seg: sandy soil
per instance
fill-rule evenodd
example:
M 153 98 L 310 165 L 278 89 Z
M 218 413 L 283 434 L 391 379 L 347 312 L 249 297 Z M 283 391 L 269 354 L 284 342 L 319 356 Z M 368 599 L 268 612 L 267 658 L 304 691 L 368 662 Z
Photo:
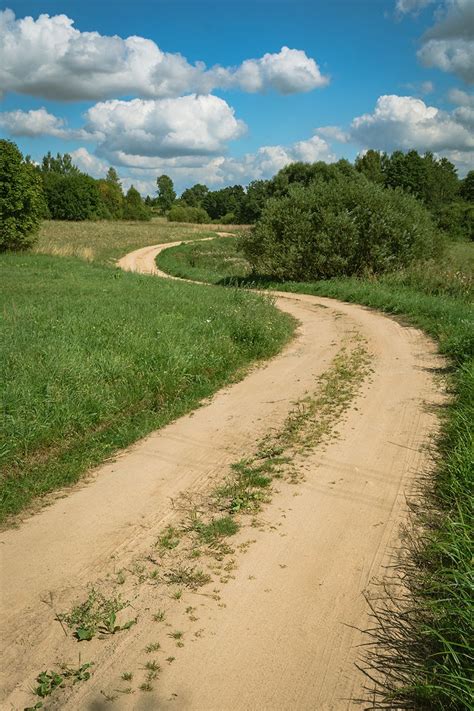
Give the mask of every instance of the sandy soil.
M 380 577 L 398 540 L 399 523 L 406 517 L 405 497 L 414 475 L 429 464 L 425 445 L 438 423 L 433 409 L 443 399 L 434 372 L 441 362 L 432 343 L 418 331 L 362 307 L 304 295 L 277 294 L 276 304 L 299 320 L 296 338 L 280 355 L 252 371 L 240 382 L 222 390 L 199 409 L 144 439 L 91 473 L 90 477 L 13 530 L 0 533 L 2 564 L 1 634 L 3 649 L 1 708 L 21 709 L 36 702 L 31 692 L 36 674 L 63 661 L 73 665 L 95 660 L 92 678 L 52 697 L 45 707 L 71 709 L 189 709 L 195 711 L 352 709 L 363 692 L 364 678 L 355 666 L 364 639 L 356 629 L 366 626 L 368 611 L 363 594 L 373 577 Z M 263 513 L 263 525 L 239 532 L 237 542 L 242 544 L 232 574 L 178 600 L 158 586 L 137 583 L 137 575 L 129 574 L 135 561 L 150 553 L 159 531 L 178 516 L 170 501 L 185 491 L 198 496 L 233 462 L 252 453 L 258 441 L 273 428 L 280 428 L 295 401 L 314 390 L 316 378 L 327 370 L 344 341 L 355 329 L 367 340 L 373 371 L 338 427 L 338 437 L 308 453 L 302 462 L 306 479 L 296 487 L 283 484 Z M 131 601 L 139 622 L 129 631 L 78 645 L 53 617 L 84 598 L 88 584 L 112 584 L 119 570 L 128 571 L 120 592 Z M 120 260 L 123 268 L 156 275 L 155 255 L 168 244 L 140 249 Z M 163 669 L 151 692 L 136 689 L 145 678 L 144 663 L 153 657 Z M 134 671 L 133 694 L 119 693 L 128 685 L 119 679 L 124 671 Z M 159 609 L 166 610 L 166 623 L 152 622 L 152 613 Z M 144 649 L 158 640 L 163 648 L 150 658 Z M 173 630 L 183 631 L 183 647 L 168 635 Z

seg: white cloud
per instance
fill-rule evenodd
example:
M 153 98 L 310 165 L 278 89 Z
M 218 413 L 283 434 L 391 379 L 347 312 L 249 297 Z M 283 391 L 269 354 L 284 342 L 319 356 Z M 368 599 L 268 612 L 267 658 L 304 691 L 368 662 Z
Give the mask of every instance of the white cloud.
M 86 112 L 86 130 L 95 136 L 99 136 L 98 153 L 103 156 L 113 156 L 117 155 L 160 158 L 183 156 L 219 154 L 225 150 L 227 142 L 241 136 L 246 128 L 243 122 L 235 118 L 234 111 L 224 100 L 212 95 L 201 96 L 190 95 L 171 99 L 148 100 L 136 99 L 129 101 L 112 100 L 98 103 Z
M 347 143 L 350 139 L 350 135 L 342 130 L 339 126 L 326 126 L 317 128 L 316 133 L 321 136 L 340 143 Z
M 31 17 L 17 19 L 11 10 L 0 11 L 0 91 L 11 91 L 58 100 L 98 100 L 129 95 L 145 98 L 165 98 L 193 92 L 206 94 L 217 88 L 236 88 L 250 92 L 274 90 L 284 94 L 309 91 L 327 84 L 329 79 L 322 75 L 314 59 L 307 56 L 304 51 L 283 47 L 279 53 L 265 54 L 262 58 L 245 60 L 239 67 L 225 68 L 217 65 L 208 69 L 202 61 L 191 65 L 180 53 L 164 53 L 153 41 L 137 36 L 125 38 L 101 35 L 97 32 L 81 32 L 73 27 L 74 21 L 64 14 L 53 16 L 42 14 L 36 20 Z
M 474 95 L 464 91 L 457 89 L 453 89 L 448 93 L 448 97 L 451 102 L 460 106 L 469 106 L 474 107 Z
M 50 113 L 44 107 L 39 109 L 26 111 L 20 110 L 16 110 L 8 112 L 0 112 L 0 126 L 12 136 L 38 137 L 44 135 L 65 139 L 90 140 L 97 138 L 94 134 L 83 129 L 74 130 L 67 128 L 66 122 L 62 119 Z
M 71 152 L 71 156 L 74 164 L 78 166 L 80 170 L 96 178 L 105 178 L 107 172 L 110 165 L 90 153 L 86 148 L 82 147 Z
M 254 153 L 249 153 L 239 158 L 227 157 L 223 155 L 210 157 L 198 156 L 156 157 L 132 155 L 118 152 L 112 156 L 111 163 L 119 167 L 125 188 L 132 183 L 144 194 L 153 193 L 156 189 L 156 176 L 162 173 L 168 174 L 175 182 L 179 190 L 198 182 L 217 187 L 234 183 L 247 184 L 252 180 L 270 178 L 279 170 L 289 164 L 298 161 L 311 162 L 321 160 L 331 162 L 337 160 L 328 143 L 316 135 L 306 140 L 297 142 L 287 146 L 278 145 L 261 147 Z M 104 176 L 109 165 L 90 153 L 83 147 L 72 153 L 74 162 L 83 170 L 97 177 Z
M 12 136 L 21 136 L 36 137 L 42 135 L 47 135 L 64 138 L 67 134 L 67 130 L 64 129 L 65 121 L 51 114 L 46 109 L 42 109 L 26 111 L 18 110 L 0 113 L 0 126 Z
M 417 14 L 418 12 L 434 2 L 434 0 L 397 0 L 396 5 L 396 10 L 400 15 L 407 14 Z
M 438 22 L 424 35 L 423 44 L 418 53 L 418 57 L 425 66 L 438 68 L 446 72 L 454 73 L 468 83 L 474 83 L 474 0 L 446 0 L 446 8 L 444 12 L 438 15 Z
M 235 71 L 229 73 L 229 86 L 236 86 L 248 92 L 261 92 L 273 89 L 282 94 L 287 94 L 310 91 L 313 89 L 325 86 L 329 83 L 329 78 L 322 75 L 318 66 L 314 59 L 308 57 L 304 51 L 289 48 L 284 46 L 278 54 L 265 54 L 262 58 L 245 60 Z
M 422 100 L 407 96 L 388 95 L 379 97 L 374 112 L 355 118 L 351 125 L 351 139 L 363 146 L 386 151 L 416 149 L 420 151 L 446 151 L 450 150 L 465 151 L 474 151 L 474 134 L 466 127 L 470 118 L 459 109 L 451 113 L 443 112 L 435 107 L 426 105 Z

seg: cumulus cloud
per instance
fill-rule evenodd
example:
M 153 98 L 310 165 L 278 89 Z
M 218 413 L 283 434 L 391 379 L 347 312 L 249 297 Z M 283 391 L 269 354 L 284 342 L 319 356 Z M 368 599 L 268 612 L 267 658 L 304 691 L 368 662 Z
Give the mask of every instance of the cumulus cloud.
M 12 136 L 21 136 L 36 137 L 42 135 L 48 135 L 63 138 L 68 134 L 65 128 L 65 121 L 51 114 L 46 109 L 42 109 L 26 111 L 18 110 L 0 113 L 0 126 Z
M 448 98 L 453 104 L 457 104 L 459 106 L 469 106 L 474 107 L 474 94 L 469 93 L 458 89 L 452 89 L 448 94 Z
M 397 149 L 409 150 L 414 148 L 420 151 L 470 151 L 474 150 L 474 134 L 467 128 L 471 117 L 459 109 L 450 113 L 442 111 L 435 107 L 426 105 L 422 100 L 408 96 L 387 95 L 378 98 L 374 112 L 355 118 L 351 125 L 351 139 L 365 147 L 389 151 Z
M 71 152 L 72 161 L 76 165 L 84 172 L 96 178 L 104 178 L 109 167 L 109 164 L 101 160 L 96 156 L 90 153 L 84 146 Z
M 240 157 L 229 157 L 222 155 L 208 157 L 204 156 L 186 156 L 168 157 L 131 155 L 119 151 L 112 156 L 113 162 L 122 173 L 124 187 L 132 183 L 144 194 L 153 192 L 156 188 L 156 176 L 161 173 L 169 174 L 180 189 L 199 182 L 215 187 L 234 183 L 247 184 L 253 180 L 270 178 L 279 170 L 289 164 L 298 161 L 313 162 L 319 160 L 330 162 L 337 160 L 328 143 L 319 136 L 315 135 L 306 140 L 296 142 L 288 146 L 277 145 L 260 147 L 255 153 L 248 153 Z M 97 177 L 105 175 L 108 164 L 83 147 L 72 153 L 74 161 L 82 169 Z
M 283 47 L 279 53 L 265 54 L 262 58 L 245 60 L 240 66 L 227 68 L 218 65 L 208 69 L 203 62 L 190 63 L 181 54 L 164 52 L 151 40 L 136 35 L 124 39 L 118 36 L 104 36 L 96 32 L 82 32 L 74 28 L 74 21 L 65 14 L 53 16 L 42 14 L 36 20 L 31 17 L 17 19 L 11 10 L 0 11 L 0 91 L 11 91 L 58 100 L 98 100 L 129 95 L 145 98 L 165 98 L 193 92 L 206 94 L 217 88 L 237 88 L 244 91 L 261 92 L 272 90 L 285 94 L 310 91 L 328 84 L 328 78 L 322 75 L 316 62 L 303 51 Z
M 438 68 L 446 72 L 454 73 L 468 83 L 474 83 L 474 0 L 446 0 L 446 7 L 443 13 L 438 14 L 438 22 L 424 35 L 422 46 L 418 52 L 418 57 L 425 66 Z
M 236 118 L 233 109 L 221 98 L 211 95 L 201 96 L 190 95 L 171 99 L 148 100 L 136 99 L 128 101 L 114 100 L 97 103 L 86 112 L 86 131 L 99 138 L 97 151 L 100 156 L 112 157 L 119 155 L 157 158 L 199 155 L 213 155 L 225 151 L 227 142 L 241 136 L 246 128 L 245 124 Z
M 339 126 L 330 125 L 317 128 L 316 133 L 321 136 L 340 143 L 347 143 L 350 139 L 350 135 L 346 132 L 342 130 Z
M 65 139 L 91 140 L 97 137 L 89 131 L 82 129 L 75 130 L 67 128 L 66 122 L 62 119 L 50 113 L 44 108 L 26 111 L 18 110 L 6 112 L 0 112 L 0 126 L 12 136 L 17 137 L 38 137 L 44 135 Z

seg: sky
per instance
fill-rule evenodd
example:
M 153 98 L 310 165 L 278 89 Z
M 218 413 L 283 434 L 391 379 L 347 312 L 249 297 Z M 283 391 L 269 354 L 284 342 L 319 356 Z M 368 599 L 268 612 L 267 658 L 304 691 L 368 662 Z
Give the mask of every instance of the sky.
M 461 177 L 474 167 L 474 0 L 132 0 L 62 0 L 12 0 L 0 9 L 0 136 L 15 141 L 23 152 L 39 162 L 46 152 L 69 152 L 81 170 L 102 178 L 111 164 L 117 169 L 126 189 L 133 183 L 143 194 L 154 194 L 158 174 L 170 174 L 179 192 L 198 181 L 214 188 L 270 177 L 295 160 L 332 162 L 342 157 L 352 160 L 366 149 L 431 151 L 454 162 Z

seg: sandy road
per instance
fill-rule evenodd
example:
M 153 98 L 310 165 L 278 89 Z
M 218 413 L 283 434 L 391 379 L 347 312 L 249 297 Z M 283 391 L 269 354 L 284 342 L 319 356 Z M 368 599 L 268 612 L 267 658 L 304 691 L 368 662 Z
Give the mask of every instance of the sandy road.
M 354 708 L 365 681 L 354 666 L 362 636 L 353 629 L 365 625 L 368 613 L 363 594 L 373 576 L 380 575 L 398 538 L 398 525 L 406 515 L 404 497 L 414 473 L 427 465 L 425 446 L 437 423 L 431 407 L 442 399 L 432 371 L 441 364 L 432 343 L 416 330 L 362 307 L 304 295 L 279 294 L 275 303 L 300 321 L 296 338 L 282 353 L 235 384 L 220 391 L 204 406 L 141 441 L 94 471 L 90 479 L 15 529 L 1 533 L 2 577 L 1 635 L 4 644 L 1 707 L 20 709 L 34 701 L 30 691 L 36 674 L 60 661 L 95 660 L 95 671 L 89 682 L 78 684 L 50 704 L 52 708 L 83 709 L 189 709 L 195 711 L 337 710 Z M 219 603 L 204 593 L 188 593 L 176 601 L 149 585 L 137 586 L 129 575 L 122 589 L 139 614 L 139 623 L 128 632 L 78 645 L 54 620 L 54 610 L 64 610 L 83 596 L 87 584 L 110 579 L 150 549 L 160 529 L 174 519 L 170 499 L 185 491 L 200 492 L 231 463 L 253 452 L 257 441 L 271 429 L 281 427 L 293 402 L 314 388 L 315 379 L 328 368 L 346 336 L 355 329 L 365 337 L 372 357 L 372 374 L 338 428 L 339 437 L 305 457 L 305 481 L 296 488 L 282 487 L 263 514 L 268 526 L 241 533 L 241 542 L 254 541 L 246 552 L 238 553 L 233 577 L 219 587 Z M 159 638 L 162 648 L 157 658 L 163 670 L 151 693 L 137 690 L 147 658 L 144 648 Z M 121 268 L 156 275 L 155 256 L 171 244 L 140 249 L 120 260 Z M 115 693 L 123 671 L 135 670 L 134 694 Z M 165 609 L 168 628 L 154 625 L 149 615 L 156 609 Z M 184 646 L 179 648 L 168 634 L 170 628 L 183 631 Z M 164 661 L 169 655 L 176 657 L 172 664 Z

